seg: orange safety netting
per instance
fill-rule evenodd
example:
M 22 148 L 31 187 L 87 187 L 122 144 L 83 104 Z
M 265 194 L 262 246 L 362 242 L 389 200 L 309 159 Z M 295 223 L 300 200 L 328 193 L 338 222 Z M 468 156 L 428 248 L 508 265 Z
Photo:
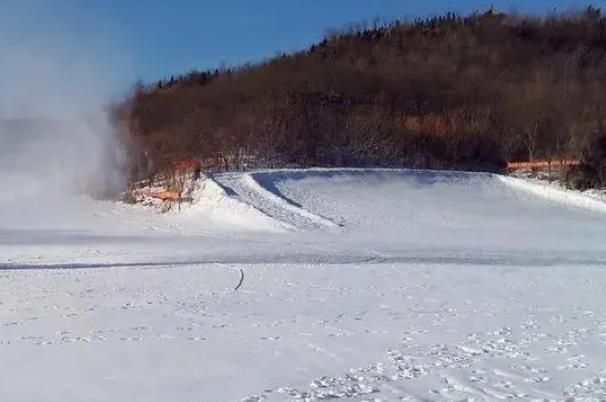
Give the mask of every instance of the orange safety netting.
M 146 196 L 162 200 L 163 201 L 179 201 L 181 198 L 179 192 L 173 191 L 155 191 L 157 192 L 146 190 L 137 190 L 136 193 Z
M 507 167 L 508 170 L 526 169 L 543 168 L 550 168 L 548 167 L 557 168 L 579 165 L 581 161 L 577 160 L 559 160 L 555 161 L 544 161 L 522 162 L 508 162 Z

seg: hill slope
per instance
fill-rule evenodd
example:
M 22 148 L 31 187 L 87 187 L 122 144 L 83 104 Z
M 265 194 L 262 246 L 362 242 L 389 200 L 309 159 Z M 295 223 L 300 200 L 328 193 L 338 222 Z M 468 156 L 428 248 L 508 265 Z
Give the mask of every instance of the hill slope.
M 174 160 L 199 159 L 206 165 L 224 170 L 259 168 L 324 166 L 389 167 L 500 171 L 506 160 L 577 158 L 603 133 L 603 114 L 597 105 L 604 103 L 606 46 L 606 20 L 599 10 L 590 7 L 582 12 L 539 17 L 490 13 L 461 16 L 450 14 L 417 21 L 395 21 L 374 27 L 362 25 L 336 31 L 307 50 L 276 57 L 259 64 L 209 72 L 195 72 L 137 88 L 132 98 L 116 113 L 129 129 L 135 150 L 131 168 L 133 178 L 147 178 L 170 168 Z

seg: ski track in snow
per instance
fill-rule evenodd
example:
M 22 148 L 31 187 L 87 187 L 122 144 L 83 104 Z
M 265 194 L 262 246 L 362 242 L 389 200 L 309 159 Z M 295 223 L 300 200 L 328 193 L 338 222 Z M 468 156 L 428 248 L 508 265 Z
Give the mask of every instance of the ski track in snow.
M 140 207 L 77 201 L 65 215 L 50 216 L 29 226 L 13 226 L 15 211 L 0 218 L 0 400 L 191 401 L 306 401 L 337 399 L 346 401 L 511 400 L 606 401 L 606 248 L 606 203 L 577 194 L 489 174 L 378 169 L 309 169 L 216 174 L 203 181 L 196 193 L 198 203 L 162 215 Z

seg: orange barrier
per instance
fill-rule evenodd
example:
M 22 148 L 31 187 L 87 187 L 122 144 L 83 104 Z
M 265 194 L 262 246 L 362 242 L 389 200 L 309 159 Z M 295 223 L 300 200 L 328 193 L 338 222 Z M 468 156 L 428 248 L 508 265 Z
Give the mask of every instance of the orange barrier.
M 580 164 L 580 160 L 561 160 L 557 161 L 544 161 L 522 162 L 508 162 L 507 166 L 507 170 L 527 169 L 546 168 L 559 168 L 578 165 Z
M 160 191 L 156 192 L 145 190 L 136 190 L 136 193 L 146 196 L 162 200 L 163 201 L 180 201 L 181 198 L 178 192 L 174 191 Z

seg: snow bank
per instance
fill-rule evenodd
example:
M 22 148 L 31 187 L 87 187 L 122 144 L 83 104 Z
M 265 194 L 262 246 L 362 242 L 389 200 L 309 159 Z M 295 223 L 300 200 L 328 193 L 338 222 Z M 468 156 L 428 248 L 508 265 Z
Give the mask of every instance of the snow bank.
M 431 234 L 441 230 L 458 230 L 462 229 L 484 233 L 492 228 L 491 235 L 496 235 L 524 227 L 532 221 L 538 232 L 555 229 L 554 214 L 565 219 L 583 220 L 588 218 L 586 214 L 606 211 L 606 204 L 584 196 L 561 190 L 546 188 L 515 179 L 487 173 L 450 172 L 397 169 L 310 169 L 304 170 L 254 171 L 247 180 L 252 180 L 278 202 L 298 211 L 304 211 L 327 222 L 335 223 L 347 231 L 363 231 L 372 230 L 376 233 L 397 233 L 414 231 L 418 235 Z
M 279 232 L 290 229 L 289 225 L 265 214 L 253 205 L 245 203 L 227 193 L 226 189 L 211 176 L 203 178 L 198 190 L 194 191 L 193 197 L 194 201 L 190 207 L 184 202 L 182 213 L 173 209 L 172 214 L 174 218 L 187 221 L 193 226 L 204 227 L 212 226 L 226 229 L 230 228 L 251 231 L 262 231 Z
M 531 181 L 513 177 L 503 176 L 498 176 L 501 181 L 512 188 L 518 190 L 525 192 L 563 206 L 588 210 L 602 213 L 606 213 L 606 203 L 597 197 L 593 197 L 577 191 L 556 187 L 536 181 Z
M 487 173 L 455 172 L 399 169 L 285 169 L 211 174 L 204 177 L 192 194 L 192 203 L 185 202 L 178 206 L 174 205 L 161 219 L 179 224 L 183 231 L 201 230 L 262 231 L 280 232 L 284 231 L 370 233 L 374 235 L 390 236 L 414 233 L 415 237 L 434 236 L 460 230 L 487 235 L 497 239 L 532 222 L 537 231 L 553 230 L 561 226 L 557 220 L 582 221 L 595 212 L 601 217 L 606 211 L 606 202 L 579 193 L 532 183 L 524 180 Z

